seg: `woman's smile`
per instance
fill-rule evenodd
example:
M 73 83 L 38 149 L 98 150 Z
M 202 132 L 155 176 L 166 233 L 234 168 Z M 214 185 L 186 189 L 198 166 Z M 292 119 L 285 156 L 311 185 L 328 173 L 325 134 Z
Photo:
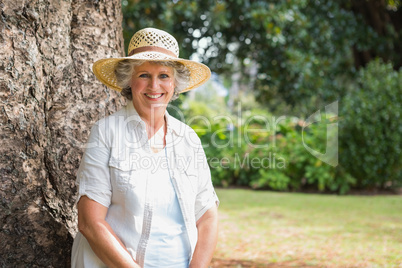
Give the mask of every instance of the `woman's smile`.
M 153 100 L 157 100 L 158 99 L 164 95 L 164 93 L 157 94 L 145 93 L 144 95 Z

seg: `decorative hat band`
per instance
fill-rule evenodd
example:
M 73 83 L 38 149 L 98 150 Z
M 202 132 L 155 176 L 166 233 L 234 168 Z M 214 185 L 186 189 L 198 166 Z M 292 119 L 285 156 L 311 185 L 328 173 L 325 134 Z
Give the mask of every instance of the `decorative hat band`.
M 132 50 L 131 51 L 128 56 L 133 56 L 131 55 L 137 54 L 143 52 L 159 52 L 165 54 L 166 54 L 175 58 L 179 58 L 178 57 L 176 54 L 169 50 L 161 47 L 151 46 L 141 46 L 143 47 L 139 47 Z

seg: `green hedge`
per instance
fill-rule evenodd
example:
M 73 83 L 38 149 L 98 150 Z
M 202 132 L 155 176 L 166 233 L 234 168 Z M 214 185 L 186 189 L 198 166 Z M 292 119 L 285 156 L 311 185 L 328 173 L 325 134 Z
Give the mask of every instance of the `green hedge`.
M 215 98 L 201 99 L 187 103 L 185 119 L 196 118 L 189 123 L 201 138 L 210 164 L 213 184 L 223 186 L 247 186 L 256 189 L 271 189 L 281 191 L 287 191 L 309 189 L 313 190 L 346 193 L 352 188 L 377 188 L 398 187 L 402 185 L 402 167 L 401 148 L 402 126 L 401 122 L 402 84 L 402 72 L 393 70 L 392 65 L 374 61 L 358 73 L 358 78 L 344 98 L 339 101 L 339 115 L 321 113 L 321 120 L 303 129 L 304 120 L 287 117 L 283 119 L 274 116 L 257 104 L 243 99 L 243 112 L 239 115 L 228 111 L 221 99 L 219 104 Z M 311 154 L 306 148 L 309 147 L 322 154 L 326 152 L 327 138 L 339 134 L 339 165 L 333 166 Z M 339 129 L 337 133 L 327 133 L 329 123 L 338 123 Z
M 252 109 L 243 113 L 240 118 L 232 115 L 219 113 L 220 119 L 213 116 L 205 103 L 192 102 L 187 112 L 186 118 L 190 118 L 195 114 L 203 114 L 205 119 L 192 120 L 191 125 L 201 138 L 211 169 L 213 184 L 221 186 L 249 186 L 255 189 L 271 189 L 281 191 L 308 189 L 346 193 L 356 181 L 340 167 L 332 167 L 309 153 L 305 146 L 309 146 L 320 152 L 325 153 L 327 130 L 325 122 L 320 124 L 313 124 L 304 130 L 304 144 L 302 138 L 302 127 L 300 126 L 303 121 L 292 118 L 279 119 L 260 109 Z M 228 121 L 235 123 L 233 128 L 228 127 Z M 221 120 L 227 117 L 231 120 Z
M 341 164 L 357 179 L 358 187 L 363 188 L 381 187 L 382 188 L 402 186 L 402 159 L 401 155 L 402 145 L 402 111 L 401 107 L 402 101 L 402 70 L 395 71 L 391 65 L 376 60 L 360 71 L 356 85 L 344 99 L 341 115 L 342 116 L 340 133 L 341 149 Z

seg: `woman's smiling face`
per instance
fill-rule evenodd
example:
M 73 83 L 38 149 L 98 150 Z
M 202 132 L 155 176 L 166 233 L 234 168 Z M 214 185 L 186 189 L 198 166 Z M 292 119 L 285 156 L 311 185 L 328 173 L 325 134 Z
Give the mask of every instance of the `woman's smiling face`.
M 131 81 L 131 88 L 133 99 L 133 103 L 135 108 L 139 114 L 152 112 L 150 111 L 158 107 L 163 107 L 166 109 L 167 105 L 174 94 L 174 71 L 172 67 L 155 64 L 151 62 L 146 62 L 141 65 L 134 68 L 134 72 Z

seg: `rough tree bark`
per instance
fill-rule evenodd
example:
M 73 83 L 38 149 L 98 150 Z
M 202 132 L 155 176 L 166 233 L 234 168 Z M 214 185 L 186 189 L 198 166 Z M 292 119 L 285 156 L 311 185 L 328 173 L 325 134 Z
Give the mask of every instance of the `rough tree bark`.
M 0 211 L 1 224 L 0 239 L 0 267 L 68 267 L 70 263 L 70 251 L 73 238 L 76 232 L 76 212 L 74 206 L 76 189 L 75 176 L 90 128 L 95 121 L 120 108 L 124 101 L 114 92 L 109 90 L 96 80 L 91 71 L 92 61 L 103 57 L 122 56 L 124 50 L 121 24 L 122 18 L 120 0 L 87 1 L 73 0 L 1 0 L 0 41 L 0 134 L 1 138 L 0 155 L 1 196 Z

